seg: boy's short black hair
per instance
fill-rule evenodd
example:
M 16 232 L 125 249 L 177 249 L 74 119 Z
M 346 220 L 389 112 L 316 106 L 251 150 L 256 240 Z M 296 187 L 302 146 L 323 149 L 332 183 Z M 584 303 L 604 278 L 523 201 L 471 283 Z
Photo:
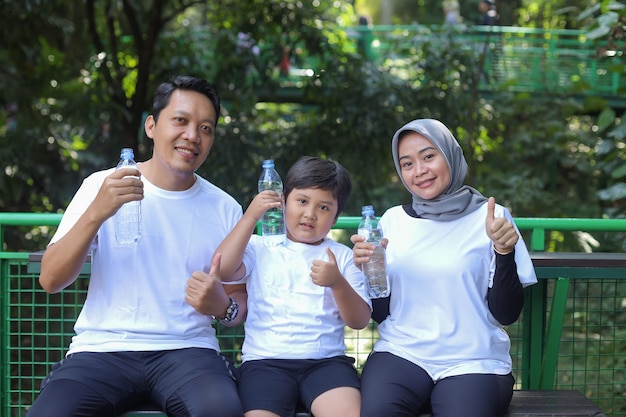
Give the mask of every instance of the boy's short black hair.
M 288 172 L 284 184 L 285 200 L 293 189 L 302 189 L 311 188 L 331 191 L 338 205 L 337 217 L 343 212 L 352 188 L 351 178 L 347 170 L 339 163 L 333 160 L 310 156 L 304 156 L 297 160 Z

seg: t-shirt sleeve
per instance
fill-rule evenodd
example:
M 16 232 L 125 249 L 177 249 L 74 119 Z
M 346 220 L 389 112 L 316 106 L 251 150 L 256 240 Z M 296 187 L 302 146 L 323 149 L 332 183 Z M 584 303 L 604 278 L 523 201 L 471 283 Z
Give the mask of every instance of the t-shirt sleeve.
M 94 173 L 84 179 L 81 185 L 73 197 L 66 209 L 59 225 L 49 244 L 50 245 L 58 241 L 70 231 L 84 213 L 95 198 L 102 184 L 103 180 L 113 169 Z M 97 240 L 97 236 L 91 244 L 91 251 L 95 248 Z
M 519 230 L 515 224 L 512 216 L 508 210 L 504 207 L 496 205 L 496 211 L 499 207 L 502 211 L 502 215 L 509 221 L 512 222 L 517 232 L 520 237 L 515 246 L 515 263 L 517 266 L 517 271 L 519 279 L 523 287 L 526 287 L 537 283 L 537 279 L 533 263 L 526 245 Z M 495 271 L 495 254 L 492 260 L 492 273 L 489 285 L 489 287 L 493 287 L 493 271 Z

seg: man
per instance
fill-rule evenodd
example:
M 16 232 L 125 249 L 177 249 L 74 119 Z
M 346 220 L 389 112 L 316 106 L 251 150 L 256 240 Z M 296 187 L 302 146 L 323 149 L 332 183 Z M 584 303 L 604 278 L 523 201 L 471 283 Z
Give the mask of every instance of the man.
M 237 417 L 243 416 L 231 365 L 220 353 L 212 321 L 217 318 L 227 325 L 239 325 L 245 317 L 246 294 L 242 285 L 223 286 L 219 277 L 220 255 L 213 252 L 242 216 L 241 206 L 230 196 L 195 173 L 208 156 L 215 139 L 215 131 L 220 111 L 220 98 L 214 86 L 204 80 L 180 75 L 160 85 L 155 92 L 152 114 L 145 121 L 145 133 L 154 142 L 152 157 L 135 168 L 110 169 L 94 173 L 85 180 L 71 202 L 42 260 L 40 284 L 49 293 L 59 292 L 75 281 L 88 253 L 92 253 L 92 272 L 86 301 L 75 326 L 76 334 L 64 359 L 54 365 L 29 413 L 28 417 L 115 416 L 149 400 L 171 416 Z M 142 200 L 141 237 L 135 245 L 118 244 L 115 239 L 114 215 L 124 202 Z

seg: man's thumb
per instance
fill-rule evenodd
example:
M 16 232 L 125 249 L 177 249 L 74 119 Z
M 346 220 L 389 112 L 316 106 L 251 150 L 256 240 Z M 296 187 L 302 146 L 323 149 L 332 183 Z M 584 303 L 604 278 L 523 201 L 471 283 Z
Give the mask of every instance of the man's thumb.
M 220 277 L 220 273 L 221 253 L 216 253 L 212 259 L 210 268 L 209 275 L 214 275 Z

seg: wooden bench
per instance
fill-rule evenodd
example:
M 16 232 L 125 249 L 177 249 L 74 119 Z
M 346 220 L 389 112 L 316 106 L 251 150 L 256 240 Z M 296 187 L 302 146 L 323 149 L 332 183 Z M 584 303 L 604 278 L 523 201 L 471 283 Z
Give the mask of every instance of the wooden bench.
M 606 417 L 606 415 L 590 400 L 583 395 L 580 391 L 574 390 L 515 390 L 513 396 L 507 417 Z M 153 406 L 148 406 L 125 413 L 120 417 L 166 417 L 166 414 L 159 411 Z M 294 417 L 311 417 L 306 413 L 299 413 Z M 418 417 L 432 417 L 432 414 L 424 414 Z

